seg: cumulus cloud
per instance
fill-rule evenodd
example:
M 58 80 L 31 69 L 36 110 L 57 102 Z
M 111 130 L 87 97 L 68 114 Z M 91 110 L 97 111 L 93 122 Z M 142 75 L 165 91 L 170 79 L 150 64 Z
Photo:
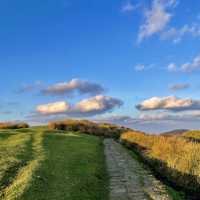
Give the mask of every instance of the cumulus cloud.
M 107 96 L 99 95 L 94 97 L 83 100 L 74 105 L 70 105 L 66 102 L 62 101 L 63 102 L 57 102 L 43 105 L 39 105 L 36 109 L 37 113 L 46 115 L 57 114 L 64 114 L 72 116 L 91 116 L 104 113 L 110 111 L 111 111 L 115 108 L 119 107 L 123 105 L 122 101 L 116 98 L 111 97 Z
M 45 115 L 48 114 L 54 114 L 63 113 L 69 111 L 70 106 L 69 105 L 69 104 L 63 101 L 59 102 L 58 102 L 46 104 L 37 106 L 36 110 L 38 113 L 45 114 Z
M 180 83 L 176 84 L 173 84 L 169 86 L 169 89 L 172 91 L 176 91 L 188 89 L 190 86 L 190 84 L 186 83 Z
M 149 37 L 164 30 L 170 21 L 172 17 L 172 15 L 168 10 L 168 9 L 173 7 L 176 3 L 176 1 L 175 0 L 171 1 L 159 0 L 153 0 L 151 8 L 146 10 L 145 13 L 145 20 L 143 24 L 140 27 L 138 38 L 138 41 L 139 43 L 143 41 L 144 39 Z
M 137 105 L 136 106 L 137 109 L 141 111 L 156 110 L 162 110 L 179 111 L 196 110 L 200 110 L 200 100 L 186 99 L 184 99 L 178 98 L 174 96 L 170 96 L 168 97 L 153 97 L 144 101 Z
M 87 81 L 82 80 L 78 79 L 72 79 L 71 81 L 67 82 L 58 83 L 48 87 L 49 88 L 45 88 L 47 89 L 42 90 L 42 94 L 47 95 L 70 95 L 76 93 L 81 94 L 85 94 L 94 95 L 99 94 L 103 92 L 104 92 L 104 88 L 101 85 Z
M 73 110 L 75 113 L 79 113 L 96 114 L 103 113 L 107 111 L 109 111 L 116 107 L 120 107 L 123 103 L 121 100 L 112 97 L 99 95 L 99 96 L 94 97 L 84 100 L 81 101 L 74 106 Z

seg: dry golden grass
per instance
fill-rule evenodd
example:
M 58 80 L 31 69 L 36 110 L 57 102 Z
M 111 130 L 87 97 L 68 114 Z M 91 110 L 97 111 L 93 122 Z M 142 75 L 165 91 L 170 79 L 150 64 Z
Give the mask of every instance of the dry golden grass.
M 200 140 L 200 130 L 191 130 L 193 131 L 189 131 L 183 134 L 184 137 L 187 137 L 192 139 L 196 139 Z
M 142 154 L 143 158 L 147 160 L 157 171 L 168 178 L 177 185 L 183 187 L 187 189 L 199 190 L 200 186 L 200 143 L 191 142 L 180 136 L 173 136 L 169 137 L 153 135 L 142 134 L 137 132 L 131 131 L 132 132 L 127 132 L 121 135 L 121 139 L 123 143 L 124 143 L 130 147 L 134 148 L 136 147 L 138 151 Z

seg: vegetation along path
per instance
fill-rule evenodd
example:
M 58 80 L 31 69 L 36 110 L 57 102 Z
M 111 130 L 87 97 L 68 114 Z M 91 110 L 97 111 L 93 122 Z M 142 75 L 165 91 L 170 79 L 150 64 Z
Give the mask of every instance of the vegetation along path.
M 127 150 L 123 146 L 116 142 L 112 139 L 105 139 L 104 141 L 106 161 L 107 163 L 108 171 L 110 178 L 110 200 L 171 200 L 171 197 L 168 195 L 164 185 L 152 175 L 150 172 L 143 168 L 141 164 L 131 156 Z

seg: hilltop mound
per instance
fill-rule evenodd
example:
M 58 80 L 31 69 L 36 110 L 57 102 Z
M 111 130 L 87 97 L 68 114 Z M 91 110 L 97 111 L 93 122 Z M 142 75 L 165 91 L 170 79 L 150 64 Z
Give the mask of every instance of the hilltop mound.
M 119 138 L 121 134 L 122 133 L 127 131 L 131 129 L 129 129 L 121 126 L 105 123 L 96 123 L 91 121 L 85 120 L 78 120 L 69 119 L 65 120 L 52 122 L 49 123 L 49 128 L 52 129 L 70 131 L 76 131 L 93 135 L 108 137 Z
M 184 137 L 196 140 L 198 140 L 199 142 L 200 138 L 200 130 L 191 130 L 193 131 L 188 131 L 183 134 Z
M 180 135 L 185 134 L 183 133 L 190 131 L 186 129 L 177 129 L 175 130 L 174 130 L 162 133 L 159 135 L 165 136 L 169 136 Z

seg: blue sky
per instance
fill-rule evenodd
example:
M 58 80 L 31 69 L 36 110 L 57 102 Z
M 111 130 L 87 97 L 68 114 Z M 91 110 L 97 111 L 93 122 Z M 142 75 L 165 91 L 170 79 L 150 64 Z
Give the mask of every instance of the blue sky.
M 78 117 L 89 118 L 124 124 L 144 131 L 157 132 L 177 128 L 200 128 L 199 122 L 200 110 L 200 84 L 199 80 L 200 66 L 200 5 L 197 0 L 190 1 L 176 0 L 118 0 L 112 1 L 82 0 L 50 0 L 40 1 L 11 0 L 0 2 L 0 23 L 1 27 L 0 36 L 1 43 L 0 48 L 0 72 L 1 76 L 0 83 L 1 96 L 0 101 L 0 121 L 15 120 L 27 120 L 32 123 L 39 123 L 40 118 L 42 123 L 45 118 Z M 101 91 L 94 91 L 100 87 Z

